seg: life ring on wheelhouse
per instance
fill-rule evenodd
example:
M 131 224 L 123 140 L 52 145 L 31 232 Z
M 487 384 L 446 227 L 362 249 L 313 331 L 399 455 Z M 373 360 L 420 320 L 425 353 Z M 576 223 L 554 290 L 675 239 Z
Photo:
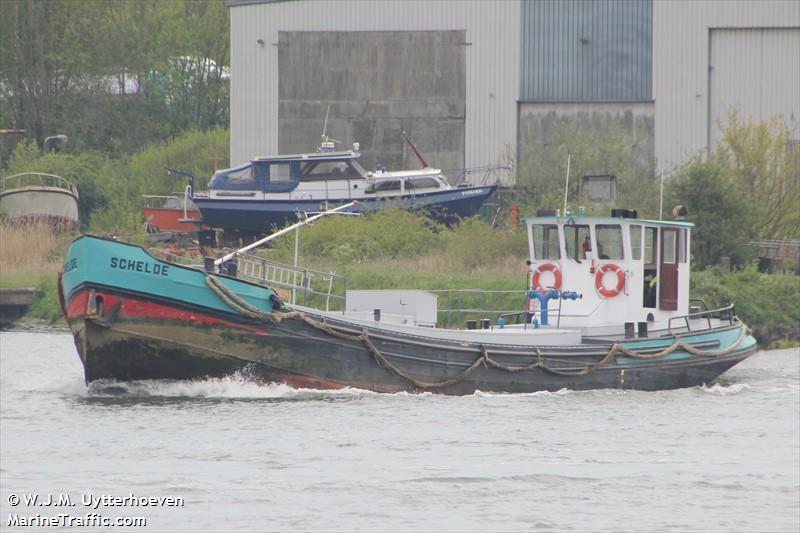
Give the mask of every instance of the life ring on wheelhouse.
M 601 296 L 608 298 L 612 298 L 618 295 L 623 289 L 625 285 L 625 275 L 622 269 L 618 265 L 609 263 L 598 266 L 595 276 L 595 285 L 598 292 Z M 616 286 L 610 289 L 606 288 L 603 284 L 603 277 L 606 272 L 612 272 L 617 274 L 617 281 Z
M 534 290 L 543 290 L 551 288 L 560 289 L 562 284 L 562 275 L 558 266 L 552 263 L 543 263 L 534 269 L 532 277 L 532 286 Z M 554 279 L 553 287 L 544 287 L 540 282 L 541 274 L 545 272 L 552 272 Z

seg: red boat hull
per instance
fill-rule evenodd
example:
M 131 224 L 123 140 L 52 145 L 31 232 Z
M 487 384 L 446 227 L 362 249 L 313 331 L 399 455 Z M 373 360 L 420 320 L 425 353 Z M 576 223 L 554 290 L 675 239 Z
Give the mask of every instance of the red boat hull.
M 144 220 L 159 231 L 191 232 L 200 229 L 198 223 L 184 222 L 187 219 L 201 221 L 201 215 L 199 210 L 188 210 L 185 212 L 181 209 L 157 208 L 145 207 L 142 211 Z

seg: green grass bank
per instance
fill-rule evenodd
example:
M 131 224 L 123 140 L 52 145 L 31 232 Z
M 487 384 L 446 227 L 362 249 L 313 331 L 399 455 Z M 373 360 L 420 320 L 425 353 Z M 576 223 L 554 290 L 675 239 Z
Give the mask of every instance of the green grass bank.
M 369 217 L 330 217 L 302 230 L 300 243 L 301 265 L 346 276 L 348 289 L 476 289 L 521 291 L 527 289 L 527 244 L 524 228 L 496 229 L 477 219 L 468 220 L 453 229 L 439 225 L 423 217 L 399 210 L 386 210 Z M 800 343 L 800 276 L 792 274 L 762 274 L 753 265 L 733 272 L 725 272 L 717 268 L 692 273 L 691 297 L 703 298 L 710 306 L 718 307 L 734 301 L 738 316 L 752 328 L 763 347 L 780 347 Z M 38 249 L 38 257 L 27 261 L 23 256 L 27 248 L 20 244 L 11 258 L 8 253 L 3 259 L 5 268 L 0 279 L 1 286 L 39 286 L 39 297 L 29 310 L 26 319 L 44 320 L 56 325 L 63 325 L 56 290 L 56 275 L 66 244 L 62 238 L 50 242 L 51 250 Z M 286 263 L 292 263 L 295 241 L 293 233 L 282 238 L 260 254 L 267 258 Z M 511 297 L 504 305 L 515 309 L 522 304 Z M 37 261 L 46 266 L 38 269 L 31 267 Z M 25 265 L 16 273 L 14 264 Z

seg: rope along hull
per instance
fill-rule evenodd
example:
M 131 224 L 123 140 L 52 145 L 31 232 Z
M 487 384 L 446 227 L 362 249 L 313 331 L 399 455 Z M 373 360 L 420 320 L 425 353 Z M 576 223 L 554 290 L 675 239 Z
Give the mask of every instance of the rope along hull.
M 161 297 L 145 297 L 122 289 L 85 283 L 72 292 L 66 302 L 66 312 L 84 368 L 86 380 L 189 379 L 230 374 L 239 370 L 264 381 L 282 381 L 297 386 L 320 388 L 356 387 L 382 392 L 429 390 L 449 394 L 469 394 L 477 390 L 503 392 L 531 392 L 566 388 L 577 390 L 605 388 L 663 390 L 707 384 L 755 351 L 755 344 L 740 323 L 684 337 L 678 344 L 673 337 L 650 339 L 646 348 L 627 348 L 622 344 L 600 344 L 535 348 L 509 345 L 481 344 L 422 338 L 371 328 L 364 329 L 346 321 L 326 319 L 319 315 L 296 313 L 274 321 L 211 309 Z M 103 310 L 87 313 L 99 296 L 103 302 Z
M 536 334 L 504 337 L 501 343 L 460 333 L 422 328 L 396 330 L 312 311 L 284 310 L 273 290 L 230 277 L 209 275 L 202 271 L 160 261 L 140 247 L 85 235 L 72 242 L 59 281 L 60 302 L 75 339 L 87 380 L 190 379 L 246 371 L 256 378 L 318 388 L 355 387 L 385 392 L 426 390 L 450 394 L 469 394 L 475 391 L 522 392 L 568 389 L 623 388 L 657 390 L 694 386 L 710 382 L 755 351 L 755 341 L 737 320 L 726 326 L 683 334 L 631 340 L 601 340 L 574 336 L 576 345 L 536 346 Z

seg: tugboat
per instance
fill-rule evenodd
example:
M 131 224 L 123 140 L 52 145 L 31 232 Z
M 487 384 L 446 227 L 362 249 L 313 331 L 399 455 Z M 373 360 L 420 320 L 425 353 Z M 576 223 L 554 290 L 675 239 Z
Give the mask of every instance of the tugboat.
M 202 215 L 203 222 L 210 227 L 261 234 L 297 221 L 301 213 L 318 212 L 355 200 L 359 203 L 351 211 L 363 213 L 389 206 L 422 210 L 438 221 L 449 223 L 474 215 L 498 187 L 498 183 L 451 186 L 440 169 L 430 168 L 412 145 L 424 167 L 419 170 L 388 171 L 384 166 L 374 171 L 366 171 L 359 162 L 361 156 L 359 144 L 354 142 L 352 150 L 336 151 L 334 141 L 325 136 L 317 152 L 256 158 L 245 164 L 213 173 L 207 192 L 195 192 L 193 198 Z M 485 180 L 495 167 L 485 167 Z
M 273 288 L 246 280 L 246 262 L 259 262 L 245 248 L 196 268 L 161 262 L 140 247 L 85 234 L 70 245 L 58 286 L 64 312 L 73 334 L 87 380 L 190 379 L 245 371 L 259 379 L 315 388 L 356 387 L 380 392 L 427 391 L 448 394 L 470 394 L 476 391 L 523 392 L 605 388 L 659 390 L 708 384 L 756 351 L 756 342 L 746 325 L 735 316 L 733 305 L 715 310 L 689 302 L 691 222 L 638 219 L 635 212 L 617 209 L 608 217 L 557 214 L 527 218 L 530 275 L 529 304 L 518 312 L 502 316 L 478 329 L 447 329 L 406 319 L 394 320 L 377 307 L 372 314 L 325 310 L 283 302 Z M 350 210 L 356 206 L 350 203 L 311 217 L 247 247 L 260 245 L 329 213 Z

